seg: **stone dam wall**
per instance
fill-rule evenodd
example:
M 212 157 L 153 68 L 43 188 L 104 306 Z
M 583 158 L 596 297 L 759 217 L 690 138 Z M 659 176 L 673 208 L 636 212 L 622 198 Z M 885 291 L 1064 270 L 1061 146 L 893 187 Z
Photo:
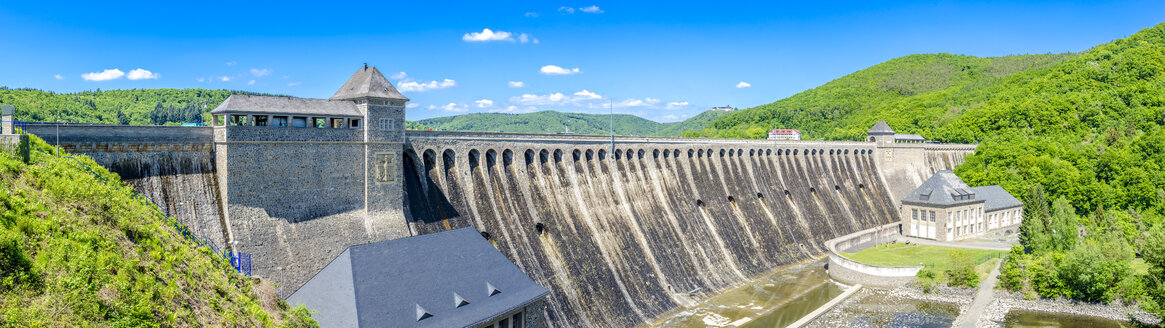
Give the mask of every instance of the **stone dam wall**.
M 410 138 L 404 157 L 406 211 L 413 234 L 422 234 L 473 225 L 538 283 L 553 291 L 546 305 L 550 321 L 554 326 L 628 327 L 646 323 L 782 266 L 824 254 L 823 241 L 869 227 L 889 223 L 899 215 L 874 163 L 872 143 L 789 143 L 680 140 L 675 142 L 621 139 L 613 152 L 609 141 L 597 140 L 502 142 L 489 140 L 449 139 L 431 136 Z
M 271 212 L 267 205 L 225 204 L 231 193 L 261 193 L 264 176 L 282 171 L 254 172 L 267 167 L 296 166 L 293 172 L 326 172 L 330 179 L 358 179 L 361 169 L 346 178 L 333 172 L 363 160 L 341 142 L 328 141 L 315 150 L 296 145 L 214 144 L 213 128 L 161 127 L 68 126 L 60 129 L 63 149 L 91 156 L 195 230 L 222 245 L 233 236 L 242 251 L 254 254 L 254 273 L 283 283 L 288 296 L 349 245 L 473 226 L 534 280 L 552 291 L 545 310 L 551 327 L 629 327 L 655 321 L 779 267 L 826 253 L 825 240 L 896 221 L 900 189 L 907 192 L 935 171 L 954 168 L 974 146 L 924 145 L 896 147 L 890 157 L 870 142 L 813 142 L 617 137 L 613 148 L 610 137 L 590 136 L 409 131 L 401 158 L 402 195 L 367 201 L 401 202 L 405 232 L 389 236 L 368 222 L 356 201 L 338 202 L 320 218 L 306 219 L 301 214 L 320 209 L 291 207 L 289 213 Z M 248 172 L 216 172 L 235 156 L 254 169 Z M 289 153 L 308 156 L 250 158 L 246 153 L 289 148 Z M 55 127 L 25 128 L 55 143 Z M 314 176 L 298 173 L 283 181 L 289 184 Z M 302 157 L 328 159 L 303 162 Z M 329 197 L 350 197 L 340 192 Z

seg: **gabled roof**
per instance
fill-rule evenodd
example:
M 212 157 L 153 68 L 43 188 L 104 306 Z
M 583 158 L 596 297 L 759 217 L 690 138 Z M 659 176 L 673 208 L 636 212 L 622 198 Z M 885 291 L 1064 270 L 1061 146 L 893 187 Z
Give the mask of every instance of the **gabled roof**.
M 210 113 L 217 115 L 224 114 L 261 114 L 265 115 L 278 114 L 330 116 L 338 116 L 359 117 L 363 116 L 354 103 L 350 101 L 335 101 L 331 100 L 287 97 L 244 95 L 231 95 Z
M 899 140 L 920 141 L 925 141 L 926 139 L 920 135 L 916 134 L 895 134 L 894 136 L 895 140 Z
M 950 170 L 943 170 L 936 173 L 908 195 L 902 202 L 907 203 L 937 205 L 943 206 L 954 205 L 969 204 L 984 201 L 977 197 L 973 190 L 969 187 Z
M 774 129 L 769 131 L 772 134 L 800 134 L 800 131 L 795 129 Z
M 348 249 L 288 299 L 289 303 L 302 304 L 321 313 L 314 315 L 322 326 L 405 327 L 467 327 L 476 325 L 545 297 L 550 292 L 535 283 L 470 226 L 466 228 L 355 246 Z
M 893 134 L 894 132 L 885 121 L 879 121 L 866 133 L 871 134 L 882 134 L 884 133 L 889 134 Z
M 1024 204 L 1000 186 L 998 185 L 991 185 L 989 186 L 975 187 L 971 190 L 976 193 L 977 198 L 985 200 L 984 212 L 988 212 L 1013 208 L 1022 207 Z
M 335 100 L 352 100 L 362 98 L 367 98 L 397 100 L 408 101 L 409 99 L 401 94 L 397 90 L 376 68 L 365 65 L 364 67 L 357 70 L 349 79 L 330 99 Z

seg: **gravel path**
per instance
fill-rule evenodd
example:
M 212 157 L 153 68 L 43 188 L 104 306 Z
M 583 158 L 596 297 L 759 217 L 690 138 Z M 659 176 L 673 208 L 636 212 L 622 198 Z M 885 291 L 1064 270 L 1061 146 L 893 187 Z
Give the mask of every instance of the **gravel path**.
M 995 288 L 1003 261 L 999 261 L 984 281 L 980 282 L 978 290 L 975 297 L 970 306 L 959 315 L 954 322 L 953 326 L 963 328 L 974 328 L 980 326 L 981 316 L 994 298 Z

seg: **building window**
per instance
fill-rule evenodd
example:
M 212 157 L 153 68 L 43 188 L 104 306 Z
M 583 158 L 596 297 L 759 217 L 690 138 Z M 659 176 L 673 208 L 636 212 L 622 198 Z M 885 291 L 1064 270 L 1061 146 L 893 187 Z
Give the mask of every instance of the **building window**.
M 352 128 L 359 128 L 360 126 L 360 119 L 350 119 L 350 122 L 349 127 Z
M 268 126 L 268 116 L 254 116 L 254 126 Z
M 272 120 L 272 126 L 279 127 L 286 127 L 288 123 L 288 117 L 284 116 L 274 116 Z
M 936 214 L 935 211 L 930 211 L 930 222 L 935 222 L 936 218 Z
M 916 209 L 912 209 L 912 220 L 914 221 L 918 221 L 918 210 Z
M 386 118 L 382 118 L 379 122 L 379 128 L 380 130 L 391 131 L 396 129 L 396 124 L 395 119 Z
M 303 127 L 307 127 L 307 118 L 303 117 L 293 117 L 291 123 L 293 128 L 294 127 L 298 127 L 302 128 Z
M 344 124 L 344 119 L 340 118 L 332 118 L 331 121 L 331 127 L 336 129 L 343 128 Z

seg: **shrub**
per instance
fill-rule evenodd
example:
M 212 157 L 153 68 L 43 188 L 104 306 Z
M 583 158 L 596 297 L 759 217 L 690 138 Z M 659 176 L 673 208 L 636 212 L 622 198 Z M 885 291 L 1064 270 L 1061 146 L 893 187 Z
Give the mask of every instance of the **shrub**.
M 962 249 L 951 251 L 948 260 L 948 269 L 944 272 L 947 276 L 947 282 L 949 286 L 956 287 L 977 287 L 980 278 L 975 269 L 975 263 L 968 252 Z

